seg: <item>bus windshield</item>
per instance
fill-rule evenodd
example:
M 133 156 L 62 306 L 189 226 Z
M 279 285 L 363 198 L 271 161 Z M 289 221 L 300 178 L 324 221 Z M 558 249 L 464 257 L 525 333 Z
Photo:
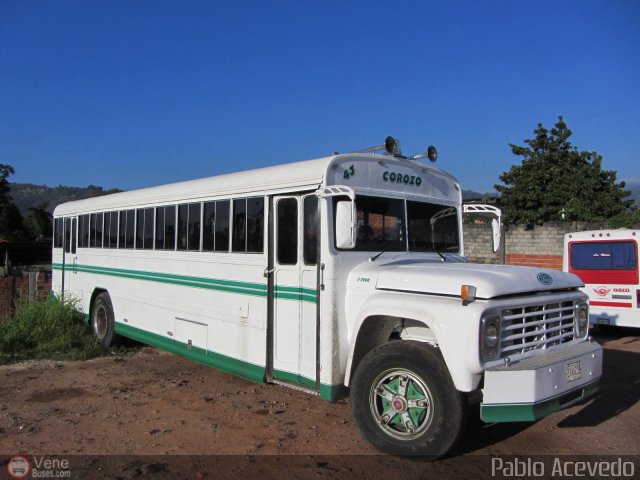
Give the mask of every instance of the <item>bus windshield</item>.
M 571 245 L 571 268 L 575 270 L 634 270 L 637 266 L 637 257 L 636 259 L 637 246 L 635 242 L 631 241 L 623 241 L 619 242 L 613 241 L 601 242 L 584 242 L 576 243 Z
M 424 202 L 378 197 L 363 196 L 359 194 L 356 198 L 357 224 L 356 251 L 387 251 L 442 252 L 459 253 L 459 237 L 458 218 L 456 208 Z

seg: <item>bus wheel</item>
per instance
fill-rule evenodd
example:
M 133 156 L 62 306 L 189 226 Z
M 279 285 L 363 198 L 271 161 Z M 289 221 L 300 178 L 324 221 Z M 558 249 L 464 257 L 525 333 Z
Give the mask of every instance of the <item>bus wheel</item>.
M 114 327 L 115 326 L 113 309 L 109 294 L 104 291 L 95 298 L 91 314 L 91 327 L 98 344 L 103 348 L 108 348 L 113 342 L 115 336 Z
M 395 341 L 371 350 L 361 361 L 356 370 L 351 386 L 351 407 L 353 415 L 363 436 L 376 448 L 386 453 L 398 455 L 420 455 L 435 459 L 447 453 L 457 440 L 462 430 L 466 416 L 466 403 L 463 395 L 457 391 L 439 352 L 429 345 L 411 341 Z

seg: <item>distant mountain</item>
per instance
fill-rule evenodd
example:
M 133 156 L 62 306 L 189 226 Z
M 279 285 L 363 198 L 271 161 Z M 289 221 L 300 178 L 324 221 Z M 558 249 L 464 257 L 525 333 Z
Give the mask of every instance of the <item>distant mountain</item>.
M 91 185 L 87 187 L 70 187 L 64 186 L 50 187 L 42 185 L 11 183 L 10 196 L 20 211 L 23 216 L 28 212 L 29 208 L 42 205 L 46 205 L 45 210 L 51 213 L 55 207 L 60 204 L 68 201 L 84 199 L 118 192 L 122 190 L 116 189 L 112 189 L 105 191 L 102 187 Z
M 483 200 L 489 198 L 495 198 L 500 196 L 498 192 L 481 193 L 476 191 L 470 190 L 465 190 L 463 189 L 462 193 L 463 201 L 476 200 Z

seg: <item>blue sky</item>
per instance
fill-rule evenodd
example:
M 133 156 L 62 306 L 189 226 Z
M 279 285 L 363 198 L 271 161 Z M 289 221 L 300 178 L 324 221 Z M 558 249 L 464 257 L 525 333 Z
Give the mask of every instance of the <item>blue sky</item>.
M 561 114 L 574 132 L 572 142 L 582 150 L 595 150 L 604 156 L 603 166 L 623 179 L 640 175 L 640 3 L 636 1 L 459 1 L 383 2 L 279 0 L 266 1 L 66 0 L 0 0 L 0 163 L 10 163 L 17 171 L 10 181 L 36 184 L 135 188 L 324 156 L 334 151 L 348 152 L 379 144 L 390 134 L 400 138 L 404 154 L 416 154 L 432 143 L 439 148 L 438 166 L 457 176 L 464 188 L 490 192 L 499 175 L 521 159 L 513 155 L 507 145 L 529 139 L 539 121 L 550 128 Z

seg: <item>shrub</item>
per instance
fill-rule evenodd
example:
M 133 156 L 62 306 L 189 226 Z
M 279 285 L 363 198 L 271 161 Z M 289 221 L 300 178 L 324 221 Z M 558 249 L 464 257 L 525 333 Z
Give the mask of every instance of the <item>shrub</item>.
M 5 364 L 30 359 L 76 360 L 92 358 L 100 355 L 104 352 L 97 344 L 91 333 L 89 326 L 83 323 L 81 315 L 78 311 L 76 301 L 71 300 L 51 300 L 39 302 L 30 302 L 26 300 L 20 300 L 12 316 L 4 319 L 0 320 L 0 364 Z

